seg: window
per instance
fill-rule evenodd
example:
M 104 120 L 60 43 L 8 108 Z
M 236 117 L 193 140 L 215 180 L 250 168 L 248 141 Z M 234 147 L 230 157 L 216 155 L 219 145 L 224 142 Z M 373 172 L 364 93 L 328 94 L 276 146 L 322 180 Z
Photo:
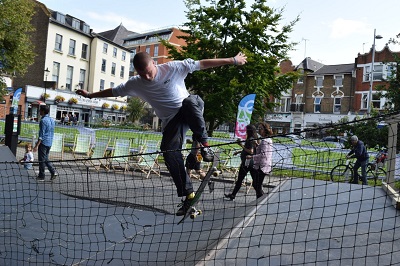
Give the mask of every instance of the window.
M 154 47 L 154 56 L 157 57 L 158 56 L 158 52 L 159 48 L 158 44 L 155 44 Z
M 69 48 L 69 52 L 68 54 L 73 56 L 75 55 L 75 51 L 76 41 L 72 39 L 70 39 Z
M 361 109 L 367 109 L 368 107 L 368 93 L 363 93 L 361 99 Z
M 56 34 L 55 44 L 55 48 L 53 48 L 57 51 L 60 51 L 61 53 L 62 49 L 62 40 L 63 36 L 58 34 Z
M 84 89 L 85 82 L 86 70 L 84 69 L 80 69 L 80 73 L 79 82 L 80 89 Z
M 158 65 L 158 58 L 154 58 L 153 60 L 155 65 Z
M 302 102 L 303 94 L 300 94 L 295 96 L 296 100 L 296 104 L 301 104 Z
M 84 23 L 82 27 L 82 30 L 83 32 L 88 34 L 89 32 L 90 34 L 90 26 L 85 23 Z
M 126 59 L 126 53 L 124 50 L 122 53 L 122 58 L 121 56 L 122 61 L 125 61 Z
M 67 72 L 66 85 L 66 89 L 70 90 L 71 91 L 72 91 L 72 87 L 73 71 L 73 66 L 67 66 Z
M 115 75 L 116 71 L 116 63 L 112 63 L 111 74 L 114 75 Z
M 109 44 L 105 43 L 103 45 L 103 53 L 107 54 L 108 49 L 108 45 Z
M 396 70 L 397 68 L 395 64 L 391 63 L 392 64 L 387 65 L 387 70 L 386 77 L 387 79 L 391 78 L 395 78 L 396 76 Z
M 275 99 L 275 103 L 279 104 L 279 106 L 276 106 L 274 109 L 275 112 L 290 112 L 291 98 L 289 97 L 283 97 L 280 99 Z
M 343 98 L 339 97 L 336 97 L 332 100 L 334 100 L 333 111 L 333 113 L 340 113 L 341 111 L 341 99 Z
M 374 67 L 373 80 L 382 80 L 383 76 L 383 65 L 379 63 L 380 64 L 374 64 Z M 371 77 L 371 66 L 365 66 L 364 69 L 364 81 L 370 81 Z
M 102 59 L 101 71 L 104 72 L 106 72 L 106 60 L 104 59 Z
M 379 94 L 372 94 L 372 108 L 377 109 L 381 109 L 381 97 L 379 97 Z
M 321 102 L 322 98 L 320 97 L 315 97 L 314 100 L 314 112 L 316 113 L 320 113 L 321 111 Z
M 334 75 L 335 87 L 342 87 L 343 85 L 343 75 Z
M 297 83 L 299 84 L 302 84 L 304 81 L 304 69 L 299 69 L 300 74 L 300 78 L 299 76 Z
M 115 86 L 114 82 L 110 82 L 110 88 L 114 88 L 114 84 Z
M 65 15 L 62 14 L 57 12 L 56 15 L 56 20 L 62 24 L 65 24 Z
M 101 79 L 100 82 L 100 91 L 103 91 L 104 89 L 105 84 L 105 80 Z
M 88 45 L 86 44 L 82 44 L 82 48 L 81 57 L 83 59 L 87 59 L 88 49 Z
M 315 82 L 316 80 L 315 87 L 323 87 L 323 78 L 322 76 L 318 76 L 316 77 L 315 78 Z
M 72 27 L 76 29 L 80 29 L 80 21 L 74 18 L 72 20 Z
M 381 109 L 384 107 L 386 100 L 384 97 L 380 97 L 378 93 L 373 93 L 372 96 L 372 103 L 371 101 L 372 106 L 371 107 L 375 109 Z M 368 99 L 369 93 L 367 92 L 362 94 L 361 105 L 361 109 L 368 109 Z
M 124 78 L 124 73 L 125 69 L 124 66 L 121 66 L 120 77 L 123 78 Z
M 116 58 L 117 56 L 117 49 L 115 46 L 113 49 L 113 57 Z
M 150 46 L 146 46 L 145 52 L 149 54 L 150 54 Z
M 58 85 L 59 81 L 59 77 L 60 67 L 60 63 L 56 62 L 53 62 L 52 78 L 52 81 L 55 81 Z

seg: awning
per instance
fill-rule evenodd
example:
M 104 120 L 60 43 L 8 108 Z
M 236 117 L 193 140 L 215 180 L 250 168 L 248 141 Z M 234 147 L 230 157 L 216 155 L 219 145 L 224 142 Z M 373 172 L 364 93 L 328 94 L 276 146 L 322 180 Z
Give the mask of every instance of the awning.
M 45 105 L 47 104 L 41 101 L 38 100 L 33 102 L 32 101 L 31 105 L 37 105 L 42 106 L 40 105 Z

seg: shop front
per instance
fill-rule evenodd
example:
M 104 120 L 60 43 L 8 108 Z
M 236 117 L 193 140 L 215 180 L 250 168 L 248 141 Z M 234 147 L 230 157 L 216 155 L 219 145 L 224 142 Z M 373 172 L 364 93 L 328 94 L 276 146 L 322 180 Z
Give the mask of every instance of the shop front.
M 96 123 L 98 119 L 110 119 L 116 123 L 119 123 L 126 120 L 126 113 L 123 106 L 126 106 L 126 102 L 110 100 L 105 98 L 103 99 L 88 99 L 69 91 L 48 89 L 45 95 L 44 88 L 27 85 L 26 90 L 25 113 L 23 119 L 33 121 L 37 121 L 38 117 L 38 109 L 41 104 L 45 104 L 50 105 L 50 116 L 54 118 L 59 124 L 68 125 L 80 125 L 89 127 L 91 123 Z

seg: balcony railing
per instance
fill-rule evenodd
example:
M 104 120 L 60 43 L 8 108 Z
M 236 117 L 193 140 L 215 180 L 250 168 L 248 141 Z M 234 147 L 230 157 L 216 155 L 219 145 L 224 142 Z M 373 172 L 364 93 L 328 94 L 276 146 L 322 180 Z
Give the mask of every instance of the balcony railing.
M 304 112 L 304 103 L 296 104 L 297 103 L 292 103 L 290 107 L 290 111 L 293 112 Z

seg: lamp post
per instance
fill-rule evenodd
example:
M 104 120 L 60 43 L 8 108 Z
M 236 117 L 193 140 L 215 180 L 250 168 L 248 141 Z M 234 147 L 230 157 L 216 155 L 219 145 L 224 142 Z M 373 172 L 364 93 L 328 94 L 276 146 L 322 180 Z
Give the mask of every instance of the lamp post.
M 43 101 L 45 104 L 46 100 L 47 84 L 47 79 L 50 71 L 49 71 L 47 67 L 44 71 L 45 73 L 45 84 L 44 88 L 45 86 Z
M 369 117 L 371 114 L 372 96 L 373 81 L 374 77 L 373 78 L 374 70 L 375 51 L 375 41 L 376 39 L 380 39 L 384 38 L 380 35 L 376 35 L 376 29 L 374 29 L 374 36 L 372 48 L 372 57 L 370 75 L 370 84 L 368 96 L 367 109 L 367 113 Z

